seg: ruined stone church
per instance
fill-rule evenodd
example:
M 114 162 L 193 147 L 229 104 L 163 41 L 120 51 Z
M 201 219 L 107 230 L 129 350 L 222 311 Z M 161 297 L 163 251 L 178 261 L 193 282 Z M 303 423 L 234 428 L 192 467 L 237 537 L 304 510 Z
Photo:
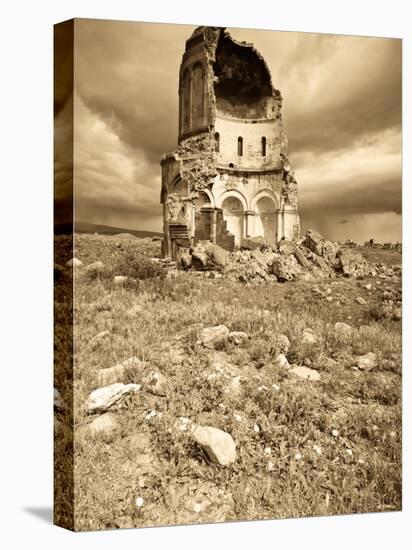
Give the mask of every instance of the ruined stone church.
M 282 94 L 273 86 L 269 70 L 263 58 L 251 44 L 235 41 L 224 28 L 210 27 L 198 27 L 188 39 L 180 68 L 179 83 L 179 144 L 176 150 L 163 156 L 161 161 L 162 173 L 161 202 L 163 206 L 164 231 L 163 252 L 165 257 L 177 260 L 180 247 L 188 248 L 203 240 L 208 240 L 230 251 L 249 244 L 257 237 L 263 237 L 269 246 L 274 246 L 281 238 L 292 239 L 299 236 L 299 218 L 297 208 L 297 183 L 288 161 L 288 142 L 283 129 L 281 112 Z

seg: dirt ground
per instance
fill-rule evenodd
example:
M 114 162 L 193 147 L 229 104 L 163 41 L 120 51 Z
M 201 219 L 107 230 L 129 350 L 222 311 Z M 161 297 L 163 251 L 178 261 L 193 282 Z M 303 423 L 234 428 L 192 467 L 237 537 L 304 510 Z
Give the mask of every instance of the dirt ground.
M 401 509 L 401 272 L 359 280 L 342 278 L 282 283 L 244 284 L 206 273 L 180 271 L 165 277 L 157 263 L 148 260 L 160 256 L 160 242 L 131 236 L 78 235 L 75 240 L 75 255 L 84 264 L 74 270 L 74 465 L 75 530 L 82 530 L 387 511 Z M 136 356 L 147 368 L 163 375 L 166 389 L 161 396 L 148 390 L 138 372 L 127 381 L 141 384 L 140 390 L 127 399 L 123 408 L 113 412 L 117 427 L 110 441 L 92 435 L 86 428 L 95 416 L 87 413 L 86 405 L 89 394 L 98 387 L 98 372 L 122 362 Z M 210 425 L 229 433 L 236 444 L 236 462 L 225 467 L 212 463 L 193 439 L 191 426 Z M 59 236 L 55 261 L 60 265 L 55 294 L 55 317 L 63 326 L 71 303 L 62 286 L 71 280 L 71 269 L 64 265 L 72 257 L 68 237 Z M 63 332 L 56 331 L 55 386 L 66 403 L 71 402 L 70 363 L 64 356 Z M 199 330 L 223 324 L 231 331 L 244 331 L 248 337 L 238 345 L 228 340 L 209 350 L 199 343 Z M 279 334 L 286 335 L 291 345 L 284 354 L 290 366 L 305 366 L 320 374 L 319 381 L 298 378 L 288 366 L 279 364 L 274 342 Z M 62 457 L 70 446 L 70 432 L 62 423 L 56 433 L 56 455 Z M 383 251 L 376 260 L 391 265 L 402 263 L 397 251 Z M 359 357 L 372 352 L 377 360 L 370 370 L 359 368 Z M 113 277 L 129 274 L 132 268 L 139 274 L 139 282 L 119 284 Z M 65 497 L 56 503 L 57 515 L 64 515 Z M 96 260 L 104 264 L 97 273 L 86 268 Z M 343 322 L 350 326 L 343 334 L 336 322 Z M 310 343 L 304 335 L 309 329 L 315 337 Z

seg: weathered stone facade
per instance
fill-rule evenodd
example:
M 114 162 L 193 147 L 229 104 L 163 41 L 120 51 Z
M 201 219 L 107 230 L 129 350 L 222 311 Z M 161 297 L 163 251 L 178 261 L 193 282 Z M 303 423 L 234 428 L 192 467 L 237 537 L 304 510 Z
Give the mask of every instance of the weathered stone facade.
M 198 27 L 187 41 L 180 69 L 179 86 L 179 144 L 176 150 L 163 156 L 161 201 L 164 209 L 164 256 L 176 259 L 180 247 L 190 247 L 200 240 L 209 240 L 229 250 L 242 245 L 242 241 L 255 236 L 262 236 L 271 247 L 282 238 L 291 239 L 299 237 L 299 218 L 297 210 L 297 183 L 289 164 L 287 139 L 283 130 L 281 112 L 282 96 L 272 85 L 270 73 L 264 60 L 251 44 L 235 42 L 224 28 L 210 27 Z

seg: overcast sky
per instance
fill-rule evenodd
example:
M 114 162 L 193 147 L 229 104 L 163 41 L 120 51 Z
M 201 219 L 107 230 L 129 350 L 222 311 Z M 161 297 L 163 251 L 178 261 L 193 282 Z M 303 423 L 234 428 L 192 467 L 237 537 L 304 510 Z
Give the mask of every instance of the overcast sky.
M 391 39 L 232 29 L 228 28 L 233 38 L 253 43 L 268 62 L 274 86 L 282 92 L 284 128 L 288 136 L 291 163 L 299 184 L 299 208 L 303 230 L 314 227 L 333 240 L 349 238 L 361 241 L 371 238 L 384 241 L 401 240 L 401 41 Z M 75 87 L 74 91 L 75 141 L 76 220 L 137 229 L 162 230 L 160 198 L 160 156 L 176 147 L 178 126 L 178 72 L 186 41 L 195 26 L 85 20 L 75 20 Z M 56 122 L 63 121 L 71 110 L 71 97 L 59 106 Z

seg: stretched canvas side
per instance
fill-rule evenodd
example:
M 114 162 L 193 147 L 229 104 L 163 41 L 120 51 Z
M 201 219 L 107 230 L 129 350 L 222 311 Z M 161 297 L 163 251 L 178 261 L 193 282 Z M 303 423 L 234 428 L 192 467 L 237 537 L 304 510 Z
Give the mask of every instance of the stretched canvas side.
M 74 529 L 74 460 L 73 437 L 73 271 L 76 267 L 71 259 L 73 258 L 73 88 L 74 68 L 73 57 L 74 35 L 74 21 L 71 20 L 54 25 L 54 524 L 72 530 Z

